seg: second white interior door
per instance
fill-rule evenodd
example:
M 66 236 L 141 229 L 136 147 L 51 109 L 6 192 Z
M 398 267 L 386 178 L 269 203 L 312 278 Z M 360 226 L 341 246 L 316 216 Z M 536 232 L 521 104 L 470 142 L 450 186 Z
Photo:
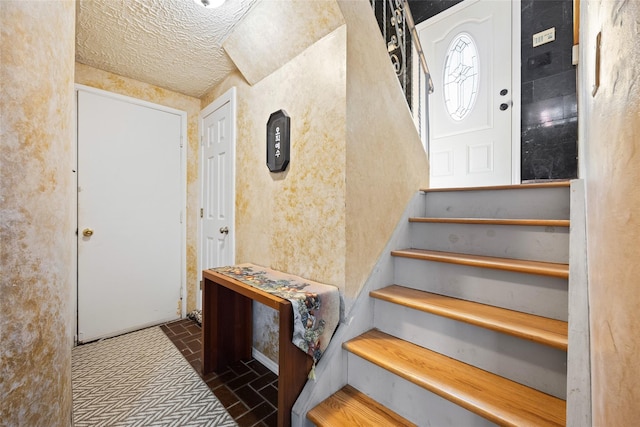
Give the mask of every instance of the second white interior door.
M 234 264 L 234 240 L 235 234 L 234 225 L 234 181 L 235 177 L 234 168 L 235 118 L 235 100 L 234 91 L 230 90 L 203 111 L 201 124 L 202 130 L 202 212 L 201 267 L 203 269 Z

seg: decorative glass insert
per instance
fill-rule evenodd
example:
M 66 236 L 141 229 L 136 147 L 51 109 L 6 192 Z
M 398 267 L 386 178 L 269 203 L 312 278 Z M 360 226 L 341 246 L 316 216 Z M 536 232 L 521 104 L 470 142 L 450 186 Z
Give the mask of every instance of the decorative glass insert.
M 469 33 L 459 33 L 451 42 L 447 51 L 443 75 L 443 93 L 447 110 L 452 119 L 459 121 L 463 120 L 473 109 L 478 91 L 479 79 L 478 51 L 475 42 Z

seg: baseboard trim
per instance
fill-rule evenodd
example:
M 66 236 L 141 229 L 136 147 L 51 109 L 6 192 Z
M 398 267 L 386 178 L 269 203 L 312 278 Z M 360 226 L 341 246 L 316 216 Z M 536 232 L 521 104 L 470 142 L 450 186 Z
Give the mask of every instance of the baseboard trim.
M 257 348 L 252 347 L 252 357 L 262 364 L 270 370 L 277 375 L 279 374 L 279 368 L 278 364 L 270 359 L 262 353 L 256 349 Z

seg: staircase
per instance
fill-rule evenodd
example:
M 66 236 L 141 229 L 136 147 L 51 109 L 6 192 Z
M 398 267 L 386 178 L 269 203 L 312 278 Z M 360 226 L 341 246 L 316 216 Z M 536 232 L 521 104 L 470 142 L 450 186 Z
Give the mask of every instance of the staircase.
M 567 385 L 569 218 L 569 182 L 457 189 L 424 190 L 425 210 L 423 217 L 410 218 L 410 249 L 394 250 L 394 282 L 369 293 L 373 303 L 373 329 L 342 344 L 347 356 L 347 385 L 309 411 L 306 418 L 318 426 L 413 425 L 428 426 L 541 425 L 565 425 Z

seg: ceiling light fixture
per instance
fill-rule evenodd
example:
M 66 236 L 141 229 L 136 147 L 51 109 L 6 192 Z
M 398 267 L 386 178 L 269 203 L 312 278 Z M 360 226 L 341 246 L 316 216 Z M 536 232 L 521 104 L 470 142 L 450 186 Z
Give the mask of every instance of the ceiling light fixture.
M 206 8 L 216 8 L 220 6 L 225 3 L 226 0 L 194 0 L 196 4 L 197 4 Z

